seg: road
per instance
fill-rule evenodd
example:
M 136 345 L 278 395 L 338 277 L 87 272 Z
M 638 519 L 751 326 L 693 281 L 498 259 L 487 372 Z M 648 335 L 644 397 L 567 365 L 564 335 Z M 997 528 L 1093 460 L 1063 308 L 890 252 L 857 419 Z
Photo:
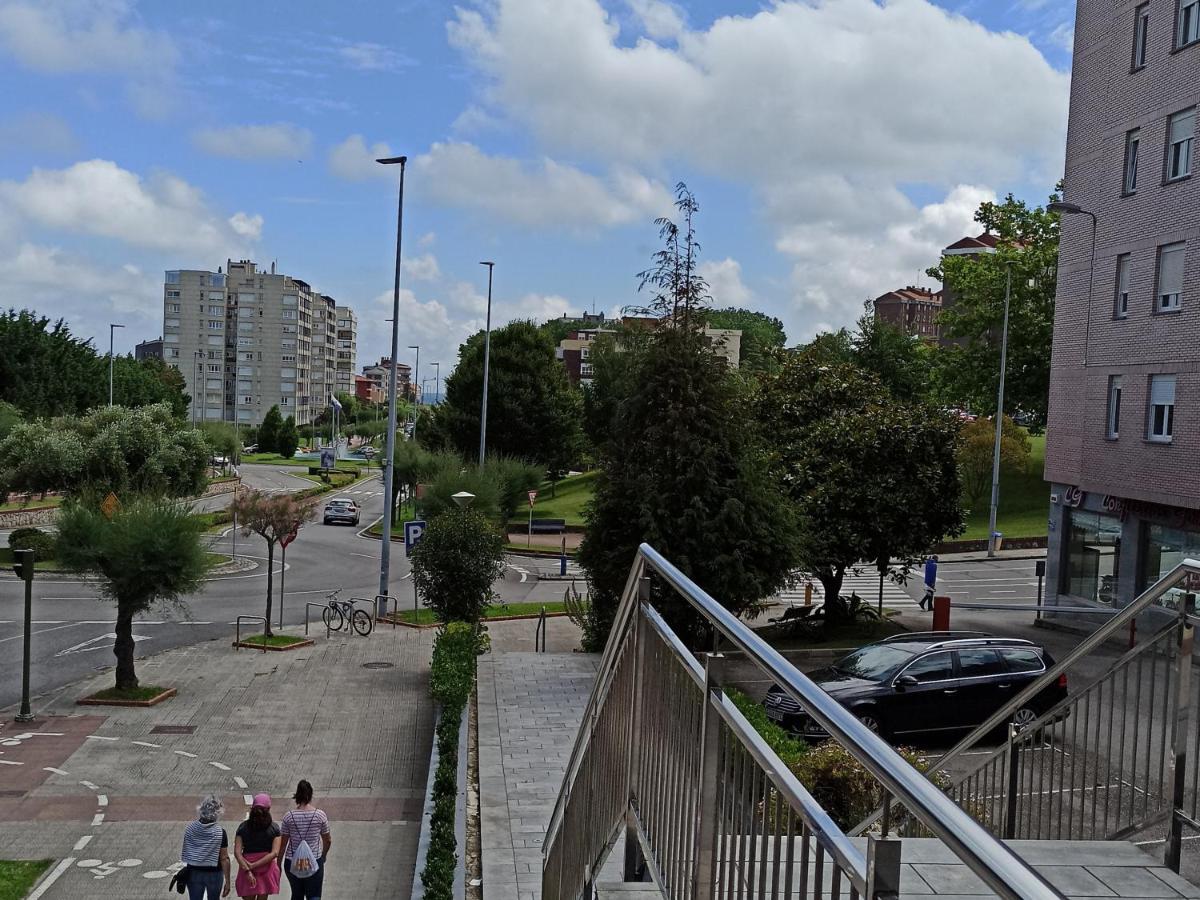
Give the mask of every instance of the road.
M 112 665 L 113 604 L 101 598 L 96 584 L 76 577 L 45 575 L 36 577 L 33 592 L 33 623 L 31 682 L 34 695 L 50 692 Z M 214 639 L 232 640 L 237 615 L 264 615 L 266 596 L 266 545 L 260 538 L 227 532 L 211 541 L 215 552 L 233 553 L 235 539 L 237 556 L 251 558 L 258 566 L 252 571 L 212 578 L 201 591 L 186 598 L 183 604 L 162 606 L 134 620 L 139 656 Z M 303 624 L 307 602 L 323 602 L 328 592 L 341 587 L 343 597 L 374 598 L 378 588 L 380 541 L 359 535 L 357 527 L 321 525 L 319 520 L 304 527 L 288 550 L 285 580 L 284 624 Z M 19 703 L 21 678 L 21 642 L 23 618 L 23 587 L 11 572 L 0 573 L 0 709 Z M 516 561 L 496 587 L 502 599 L 509 602 L 560 600 L 563 585 L 539 580 L 535 571 Z M 353 497 L 363 508 L 363 526 L 382 514 L 382 484 L 377 476 L 336 494 Z M 412 584 L 402 544 L 392 543 L 390 591 L 404 605 L 412 602 Z M 305 485 L 285 473 L 255 473 L 253 479 L 268 489 L 272 481 L 280 489 L 299 489 Z M 282 564 L 277 553 L 274 566 L 276 601 Z M 278 605 L 274 605 L 272 619 L 278 621 Z

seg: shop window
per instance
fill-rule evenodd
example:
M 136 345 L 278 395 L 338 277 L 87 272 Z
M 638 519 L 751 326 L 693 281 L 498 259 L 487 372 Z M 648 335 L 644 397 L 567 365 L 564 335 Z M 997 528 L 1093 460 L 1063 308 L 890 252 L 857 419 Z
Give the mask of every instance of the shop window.
M 1200 532 L 1183 530 L 1149 523 L 1144 530 L 1143 539 L 1140 592 L 1148 588 L 1184 559 L 1200 557 Z M 1177 608 L 1187 590 L 1172 589 L 1159 602 L 1166 607 Z
M 1093 602 L 1111 603 L 1116 599 L 1119 576 L 1121 533 L 1121 522 L 1113 517 L 1074 509 L 1069 515 L 1065 564 L 1062 571 L 1061 593 Z

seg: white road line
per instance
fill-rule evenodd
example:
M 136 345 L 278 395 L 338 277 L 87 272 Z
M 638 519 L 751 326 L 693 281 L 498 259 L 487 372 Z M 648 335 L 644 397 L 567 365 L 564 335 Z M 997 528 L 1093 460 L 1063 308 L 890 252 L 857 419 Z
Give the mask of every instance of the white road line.
M 27 900 L 40 900 L 57 880 L 75 863 L 76 858 L 72 857 L 68 857 L 60 861 L 56 867 L 40 882 L 33 892 L 29 894 Z
M 246 806 L 253 806 L 253 796 L 248 794 L 243 795 L 244 802 Z
M 62 624 L 61 622 L 54 627 L 42 629 L 38 631 L 33 631 L 31 635 L 36 635 L 48 632 L 59 630 L 66 628 L 74 627 L 83 623 L 74 622 Z M 23 637 L 22 633 L 14 636 L 0 639 L 0 643 L 20 639 Z
M 162 748 L 161 745 L 144 741 L 139 741 L 135 740 L 130 742 L 135 745 L 156 749 Z
M 175 754 L 188 758 L 197 758 L 197 755 L 186 751 L 178 750 L 174 750 Z
M 96 813 L 93 818 L 92 823 L 92 827 L 98 827 L 103 823 L 105 816 L 103 813 Z
M 86 780 L 84 781 L 80 781 L 79 784 L 91 790 L 96 791 L 98 790 L 98 785 Z
M 112 742 L 119 741 L 120 737 L 115 737 L 95 735 L 86 735 L 85 738 L 89 740 L 95 740 Z
M 63 776 L 69 776 L 70 773 L 65 771 L 59 768 L 53 767 L 43 767 L 43 771 L 46 771 L 55 774 Z
M 108 799 L 107 795 L 103 794 L 98 794 L 97 799 L 98 806 L 102 807 L 106 807 L 108 804 Z
M 0 764 L 14 766 L 20 766 L 25 764 L 22 762 L 16 761 L 0 760 Z
M 73 848 L 74 851 L 81 851 L 88 845 L 94 836 L 89 834 L 82 837 L 76 842 Z
M 230 767 L 222 763 L 215 761 L 210 761 L 209 764 L 213 767 L 218 769 L 222 771 L 230 771 Z
M 248 787 L 247 783 L 244 779 L 239 776 L 235 776 L 233 780 L 237 787 L 244 790 Z
M 371 559 L 375 559 L 379 558 L 375 555 L 371 555 L 358 553 L 352 553 L 349 555 L 356 556 Z

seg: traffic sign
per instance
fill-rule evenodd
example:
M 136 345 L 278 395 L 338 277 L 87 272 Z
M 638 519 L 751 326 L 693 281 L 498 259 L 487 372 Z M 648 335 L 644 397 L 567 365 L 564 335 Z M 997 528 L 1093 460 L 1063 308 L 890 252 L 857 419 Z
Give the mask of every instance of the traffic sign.
M 294 541 L 298 534 L 299 522 L 293 524 L 292 528 L 289 533 L 280 539 L 280 546 L 285 549 L 290 543 Z
M 530 490 L 527 492 L 529 505 L 532 508 L 536 499 L 538 495 L 538 490 Z
M 120 508 L 120 502 L 114 493 L 110 492 L 105 498 L 100 505 L 100 510 L 107 519 L 111 520 L 116 511 Z
M 404 522 L 404 536 L 406 552 L 406 556 L 410 556 L 415 545 L 419 541 L 423 534 L 427 524 L 425 520 L 413 520 Z

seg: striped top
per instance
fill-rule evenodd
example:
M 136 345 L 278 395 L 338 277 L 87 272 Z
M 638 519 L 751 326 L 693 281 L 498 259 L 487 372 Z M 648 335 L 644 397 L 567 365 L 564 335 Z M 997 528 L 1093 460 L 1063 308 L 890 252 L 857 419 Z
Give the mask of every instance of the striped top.
M 281 824 L 281 833 L 284 839 L 284 857 L 288 860 L 292 860 L 294 850 L 302 841 L 307 842 L 314 855 L 320 859 L 323 855 L 321 835 L 329 833 L 329 821 L 324 811 L 317 809 L 302 810 L 296 809 L 285 814 Z
M 203 823 L 197 820 L 187 825 L 184 834 L 181 861 L 187 865 L 210 868 L 219 866 L 219 850 L 228 846 L 227 832 L 216 823 Z

